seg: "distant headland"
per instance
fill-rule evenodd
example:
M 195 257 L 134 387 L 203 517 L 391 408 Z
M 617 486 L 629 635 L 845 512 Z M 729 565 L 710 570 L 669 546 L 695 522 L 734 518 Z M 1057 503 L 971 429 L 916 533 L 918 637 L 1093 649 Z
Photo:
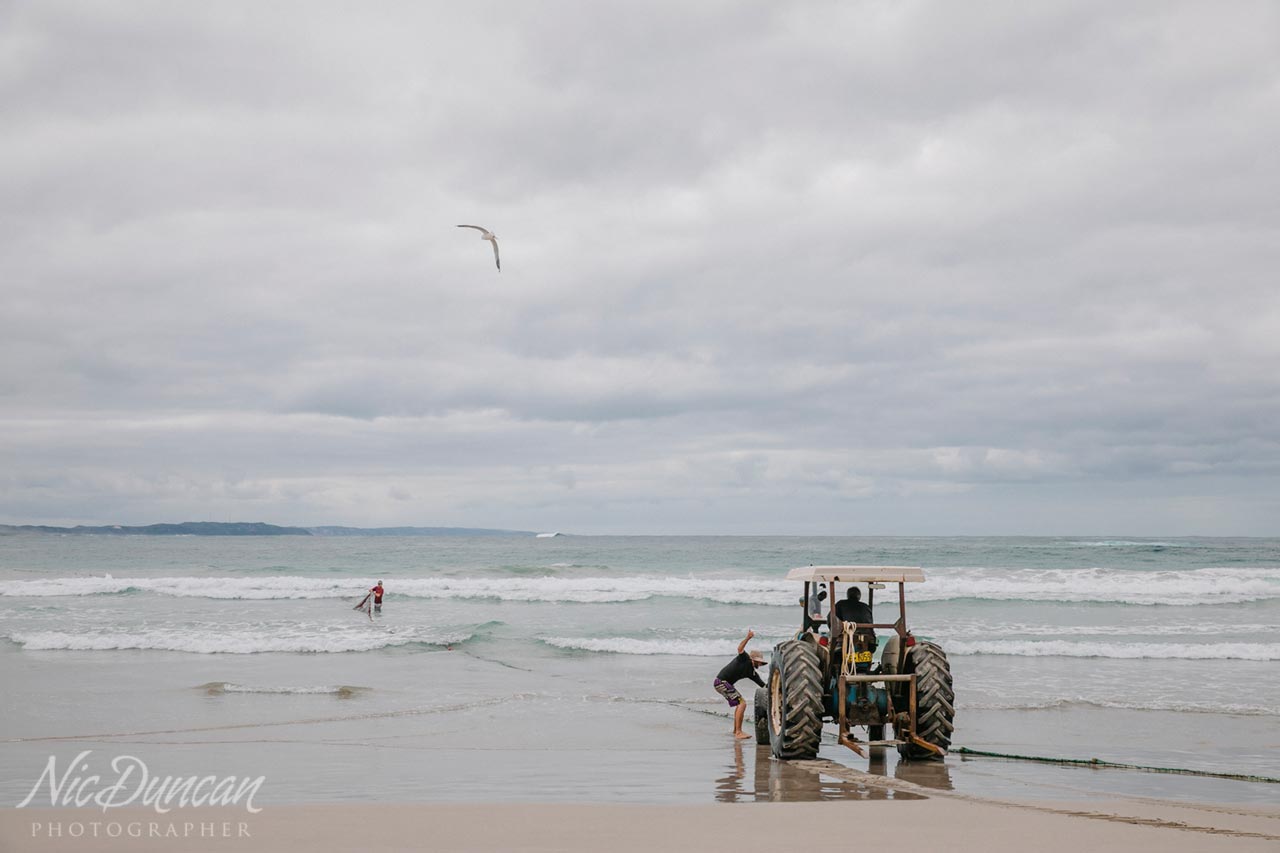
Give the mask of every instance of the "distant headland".
M 140 526 L 123 526 L 119 525 L 62 527 L 45 525 L 0 525 L 0 535 L 27 533 L 42 533 L 66 535 L 113 535 L 156 536 L 179 535 L 218 536 L 498 536 L 535 536 L 534 531 L 526 531 L 480 528 L 442 527 L 393 527 L 367 528 L 336 526 L 299 527 L 281 526 L 258 522 L 184 522 L 180 523 L 163 523 Z

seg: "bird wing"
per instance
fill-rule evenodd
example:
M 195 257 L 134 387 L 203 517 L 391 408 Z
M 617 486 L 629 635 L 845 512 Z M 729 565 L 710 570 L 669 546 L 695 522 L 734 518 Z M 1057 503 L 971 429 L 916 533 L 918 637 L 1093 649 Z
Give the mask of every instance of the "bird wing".
M 487 239 L 492 243 L 495 258 L 495 262 L 499 273 L 501 269 L 498 244 L 496 239 L 490 235 Z
M 482 232 L 482 239 L 491 236 L 491 232 L 487 229 L 481 226 L 475 225 L 468 225 L 462 224 L 455 227 L 458 227 L 475 229 Z

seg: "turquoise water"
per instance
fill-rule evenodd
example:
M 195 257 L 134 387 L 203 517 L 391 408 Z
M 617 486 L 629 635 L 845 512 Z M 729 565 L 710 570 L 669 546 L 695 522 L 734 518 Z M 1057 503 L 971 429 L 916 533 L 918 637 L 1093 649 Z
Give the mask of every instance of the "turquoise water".
M 708 684 L 749 627 L 764 651 L 799 627 L 798 586 L 782 580 L 788 568 L 812 564 L 919 565 L 928 581 L 908 589 L 908 624 L 947 649 L 957 684 L 957 745 L 998 751 L 1081 757 L 1280 776 L 1280 539 L 649 537 L 470 538 L 142 537 L 19 535 L 0 538 L 0 663 L 4 799 L 21 800 L 53 749 L 72 749 L 48 738 L 91 735 L 99 751 L 144 744 L 156 761 L 239 760 L 252 765 L 270 751 L 277 799 L 440 798 L 527 799 L 529 779 L 538 779 L 536 799 L 664 800 L 673 791 L 712 796 L 722 768 L 727 709 Z M 384 780 L 359 793 L 343 783 L 352 754 L 394 740 Z M 377 579 L 388 589 L 383 615 L 373 619 L 351 607 Z M 952 757 L 952 785 L 991 786 Z M 436 776 L 408 757 L 416 749 L 449 773 Z M 549 753 L 574 756 L 563 772 L 548 770 Z M 626 763 L 631 783 L 617 784 L 618 762 Z M 852 760 L 833 744 L 823 756 Z M 1005 769 L 1004 781 L 1027 771 Z

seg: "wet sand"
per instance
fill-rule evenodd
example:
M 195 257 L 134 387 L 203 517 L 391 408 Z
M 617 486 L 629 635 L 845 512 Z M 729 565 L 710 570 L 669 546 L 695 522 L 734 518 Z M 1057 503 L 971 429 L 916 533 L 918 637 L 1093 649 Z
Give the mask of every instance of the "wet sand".
M 154 775 L 266 776 L 257 815 L 234 809 L 177 809 L 164 816 L 142 809 L 52 809 L 46 792 L 37 797 L 47 808 L 0 809 L 0 851 L 343 851 L 354 850 L 561 851 L 785 851 L 832 847 L 826 835 L 838 831 L 844 848 L 996 853 L 1003 851 L 1272 851 L 1280 849 L 1280 817 L 1275 786 L 1188 776 L 1054 766 L 952 755 L 944 762 L 899 762 L 894 750 L 874 751 L 865 759 L 826 741 L 817 761 L 772 761 L 768 747 L 731 739 L 727 710 L 707 700 L 656 700 L 598 690 L 604 675 L 576 658 L 550 657 L 539 674 L 501 666 L 504 695 L 494 699 L 494 663 L 471 654 L 389 655 L 386 671 L 360 661 L 297 658 L 291 683 L 274 674 L 281 664 L 273 659 L 238 661 L 234 682 L 224 661 L 138 653 L 110 671 L 126 685 L 162 681 L 179 686 L 148 693 L 145 702 L 94 675 L 101 659 L 89 653 L 63 653 L 49 695 L 27 694 L 27 716 L 6 719 L 7 741 L 0 745 L 0 802 L 12 805 L 26 797 L 52 755 L 63 768 L 84 749 L 95 774 L 118 755 L 138 756 Z M 1002 733 L 1014 752 L 1044 727 L 1027 723 L 1028 735 L 998 712 L 969 712 L 966 731 Z M 349 694 L 236 692 L 225 684 L 321 684 L 320 665 L 330 685 L 375 685 Z M 643 662 L 615 661 L 614 680 L 641 693 L 652 690 Z M 42 660 L 14 653 L 25 685 L 41 685 Z M 1275 741 L 1266 719 L 1239 718 L 1263 750 Z M 1070 722 L 1089 711 L 1051 712 L 1055 732 L 1071 733 Z M 116 701 L 76 706 L 87 685 Z M 1156 730 L 1167 721 L 1157 713 L 1135 719 Z M 690 663 L 687 680 L 696 690 L 700 671 Z M 448 697 L 431 695 L 435 683 L 448 683 Z
M 832 828 L 874 849 L 908 849 L 982 853 L 1038 851 L 1272 851 L 1280 849 L 1280 808 L 1264 798 L 1273 787 L 1117 771 L 1060 768 L 951 756 L 944 762 L 900 763 L 892 750 L 875 750 L 868 760 L 832 747 L 812 761 L 775 761 L 767 748 L 729 739 L 722 718 L 697 714 L 707 725 L 700 744 L 680 738 L 680 748 L 632 752 L 594 743 L 589 749 L 523 752 L 504 742 L 498 749 L 416 750 L 418 739 L 407 734 L 341 752 L 347 802 L 300 796 L 273 773 L 256 815 L 237 808 L 175 808 L 164 816 L 147 809 L 0 809 L 0 851 L 283 851 L 426 850 L 459 851 L 621 851 L 683 850 L 788 851 L 819 844 Z M 252 743 L 264 762 L 287 746 L 300 751 L 287 765 L 319 769 L 334 758 L 335 743 L 259 741 Z M 205 766 L 210 749 L 229 750 L 235 767 L 250 744 L 230 742 L 191 743 L 179 732 L 179 742 L 150 744 L 153 750 L 193 749 L 188 766 Z M 74 747 L 147 754 L 148 743 L 77 741 Z M 1176 799 L 1153 795 L 1154 785 L 1173 781 L 1180 785 Z M 686 713 L 659 705 L 654 724 Z M 389 753 L 419 762 L 411 766 L 379 763 Z M 454 778 L 456 791 L 428 781 L 433 776 Z M 1252 798 L 1215 797 L 1217 791 L 1247 791 Z M 395 795 L 375 794 L 393 786 L 389 776 L 399 777 Z M 564 784 L 570 775 L 583 778 L 577 789 Z M 282 727 L 297 735 L 296 723 Z
M 943 850 L 959 853 L 1059 853 L 1160 850 L 1166 853 L 1196 853 L 1274 851 L 1280 843 L 1280 808 L 1195 805 L 1121 800 L 1063 803 L 1005 803 L 953 795 L 900 800 L 886 798 L 848 803 L 717 804 L 681 806 L 538 804 L 433 804 L 307 805 L 271 807 L 254 816 L 237 809 L 200 809 L 162 816 L 146 810 L 123 809 L 105 816 L 93 810 L 7 809 L 0 812 L 0 850 L 7 851 L 245 851 L 574 851 L 731 850 L 775 853 L 813 845 L 830 849 L 824 835 L 834 830 L 870 849 L 900 849 Z
M 541 802 L 390 803 L 266 805 L 255 815 L 242 808 L 176 808 L 163 816 L 149 809 L 0 809 L 0 851 L 102 851 L 342 851 L 428 850 L 433 851 L 697 851 L 723 849 L 776 853 L 825 843 L 823 833 L 837 830 L 864 849 L 900 849 L 907 838 L 911 849 L 977 853 L 1062 853 L 1159 850 L 1165 853 L 1266 852 L 1280 849 L 1280 806 L 1180 802 L 1146 797 L 1043 800 L 980 796 L 945 786 L 945 764 L 912 765 L 918 772 L 885 777 L 829 760 L 780 762 L 764 759 L 749 773 L 732 772 L 716 780 L 719 803 L 678 805 Z

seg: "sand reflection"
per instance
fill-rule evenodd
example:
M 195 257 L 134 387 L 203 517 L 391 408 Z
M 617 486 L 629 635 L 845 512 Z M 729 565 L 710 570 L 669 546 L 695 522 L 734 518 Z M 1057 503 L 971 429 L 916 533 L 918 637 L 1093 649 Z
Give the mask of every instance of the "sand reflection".
M 836 778 L 792 763 L 773 759 L 768 746 L 759 746 L 751 742 L 738 741 L 732 745 L 733 755 L 726 774 L 715 779 L 715 796 L 719 802 L 803 802 L 845 800 L 887 800 L 924 799 L 921 795 Z

